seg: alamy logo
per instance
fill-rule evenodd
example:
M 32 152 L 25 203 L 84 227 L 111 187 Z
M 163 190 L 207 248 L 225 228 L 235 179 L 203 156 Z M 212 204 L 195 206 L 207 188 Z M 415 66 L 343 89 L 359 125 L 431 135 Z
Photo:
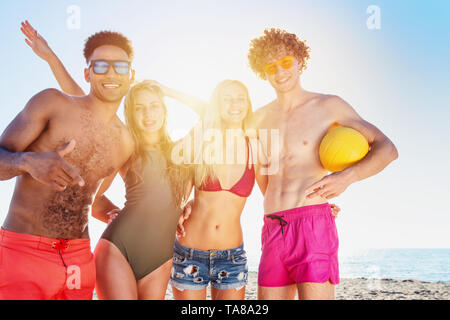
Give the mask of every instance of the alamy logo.
M 176 164 L 204 164 L 208 165 L 219 164 L 244 164 L 248 161 L 250 163 L 258 163 L 260 166 L 260 175 L 269 175 L 276 174 L 279 168 L 280 140 L 280 134 L 278 129 L 270 129 L 248 130 L 244 133 L 242 129 L 228 129 L 223 132 L 217 129 L 202 129 L 202 126 L 198 126 L 193 130 L 193 134 L 188 135 L 177 143 L 172 150 L 171 155 L 172 162 Z M 243 135 L 249 136 L 251 154 L 247 156 L 247 146 Z
M 69 266 L 68 266 L 66 271 L 67 275 L 66 285 L 68 289 L 72 290 L 75 289 L 80 289 L 81 287 L 81 270 L 79 266 L 75 265 L 71 265 Z
M 68 6 L 66 11 L 69 15 L 66 21 L 67 25 L 68 30 L 77 30 L 81 28 L 81 10 L 79 6 L 75 5 Z
M 370 15 L 367 20 L 366 23 L 368 29 L 371 30 L 380 30 L 381 28 L 381 10 L 379 6 L 373 5 L 371 5 L 367 8 L 366 12 Z

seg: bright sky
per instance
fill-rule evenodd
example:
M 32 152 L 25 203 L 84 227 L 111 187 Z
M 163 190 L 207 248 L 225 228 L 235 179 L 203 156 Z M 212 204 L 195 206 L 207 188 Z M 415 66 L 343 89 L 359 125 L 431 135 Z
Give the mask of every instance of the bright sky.
M 341 256 L 366 248 L 450 248 L 450 212 L 446 198 L 450 190 L 448 174 L 450 101 L 448 96 L 450 68 L 450 3 L 446 1 L 381 1 L 377 0 L 315 1 L 292 0 L 268 1 L 150 1 L 51 1 L 21 1 L 0 2 L 0 38 L 3 42 L 0 58 L 3 72 L 0 83 L 2 101 L 0 128 L 4 129 L 32 95 L 48 87 L 58 87 L 47 65 L 28 48 L 19 29 L 21 20 L 28 19 L 48 41 L 78 83 L 87 91 L 89 87 L 82 77 L 85 64 L 82 55 L 83 41 L 94 32 L 107 29 L 122 32 L 133 41 L 136 56 L 134 65 L 138 79 L 149 78 L 207 100 L 217 83 L 226 78 L 241 80 L 248 86 L 255 110 L 275 98 L 274 92 L 268 83 L 258 79 L 249 68 L 246 57 L 250 40 L 261 35 L 266 27 L 281 27 L 306 39 L 311 49 L 311 57 L 301 83 L 308 90 L 339 95 L 351 104 L 361 116 L 381 129 L 397 146 L 400 156 L 398 160 L 377 176 L 351 186 L 344 194 L 332 201 L 343 208 L 337 221 Z M 246 248 L 253 260 L 259 256 L 263 209 L 261 193 L 256 186 L 245 208 L 242 218 Z M 169 124 L 173 138 L 178 138 L 187 132 L 197 120 L 195 114 L 176 102 L 168 100 Z M 13 180 L 0 182 L 0 221 L 6 216 L 14 185 Z M 123 182 L 118 177 L 107 194 L 119 207 L 124 203 Z M 91 219 L 90 228 L 94 246 L 104 228 L 104 224 Z M 373 4 L 379 9 L 379 19 L 369 10 Z M 123 108 L 118 113 L 123 118 Z

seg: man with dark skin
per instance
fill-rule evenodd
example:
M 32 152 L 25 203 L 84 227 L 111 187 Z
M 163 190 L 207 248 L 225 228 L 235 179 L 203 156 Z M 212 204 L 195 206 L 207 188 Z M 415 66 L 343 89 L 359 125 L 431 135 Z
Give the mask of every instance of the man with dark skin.
M 134 78 L 134 72 L 131 68 L 133 52 L 129 41 L 121 34 L 107 31 L 95 34 L 87 40 L 84 52 L 88 66 L 84 72 L 86 81 L 90 83 L 89 95 L 77 97 L 67 95 L 55 89 L 47 89 L 35 95 L 9 125 L 0 138 L 0 180 L 17 177 L 15 189 L 8 213 L 1 230 L 0 245 L 0 299 L 91 299 L 95 283 L 95 270 L 93 257 L 90 250 L 88 228 L 88 213 L 95 197 L 96 205 L 108 207 L 109 203 L 102 200 L 102 194 L 111 183 L 114 177 L 129 159 L 134 149 L 132 139 L 125 126 L 116 115 L 120 102 L 127 92 Z

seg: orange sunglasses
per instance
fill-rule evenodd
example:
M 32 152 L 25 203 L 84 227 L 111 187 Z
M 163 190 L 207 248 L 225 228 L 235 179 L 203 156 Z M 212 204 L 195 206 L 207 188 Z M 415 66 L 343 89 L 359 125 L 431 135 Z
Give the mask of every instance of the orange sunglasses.
M 289 69 L 292 67 L 293 63 L 293 56 L 286 56 L 281 59 L 275 62 L 268 64 L 267 64 L 263 67 L 263 71 L 268 74 L 270 75 L 274 75 L 277 71 L 277 64 L 281 66 L 284 69 Z

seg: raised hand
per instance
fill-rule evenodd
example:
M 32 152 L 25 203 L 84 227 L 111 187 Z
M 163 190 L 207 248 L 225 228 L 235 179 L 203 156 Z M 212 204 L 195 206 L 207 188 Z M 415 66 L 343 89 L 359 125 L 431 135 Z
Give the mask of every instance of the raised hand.
M 143 82 L 148 85 L 157 87 L 162 91 L 163 95 L 168 95 L 168 88 L 161 84 L 155 80 L 144 80 Z
M 85 183 L 82 177 L 78 174 L 77 170 L 65 161 L 63 157 L 74 149 L 76 143 L 74 139 L 73 139 L 60 149 L 53 151 L 41 153 L 30 153 L 30 157 L 26 162 L 26 171 L 35 179 L 42 183 L 51 187 L 57 191 L 64 191 L 68 185 L 75 185 L 84 186 Z
M 28 21 L 24 21 L 26 22 L 21 22 L 21 28 L 22 33 L 26 36 L 25 41 L 39 57 L 46 61 L 53 55 L 53 51 L 51 49 L 48 45 L 46 41 L 31 25 Z

